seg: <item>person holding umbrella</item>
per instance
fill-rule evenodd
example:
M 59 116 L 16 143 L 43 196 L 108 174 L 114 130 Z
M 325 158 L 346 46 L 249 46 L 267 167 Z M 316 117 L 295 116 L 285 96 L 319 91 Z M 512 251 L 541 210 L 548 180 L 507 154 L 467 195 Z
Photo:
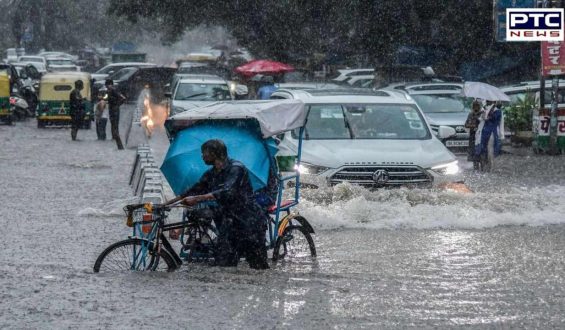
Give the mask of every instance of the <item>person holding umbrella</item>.
M 501 150 L 501 140 L 504 136 L 503 125 L 503 117 L 499 102 L 492 101 L 488 101 L 479 119 L 479 124 L 477 128 L 477 133 L 475 145 L 475 157 L 481 162 L 481 170 L 485 171 L 490 171 L 492 168 L 492 163 L 489 161 L 492 153 L 492 157 L 495 157 L 499 155 Z M 489 150 L 489 143 L 492 138 L 492 150 Z

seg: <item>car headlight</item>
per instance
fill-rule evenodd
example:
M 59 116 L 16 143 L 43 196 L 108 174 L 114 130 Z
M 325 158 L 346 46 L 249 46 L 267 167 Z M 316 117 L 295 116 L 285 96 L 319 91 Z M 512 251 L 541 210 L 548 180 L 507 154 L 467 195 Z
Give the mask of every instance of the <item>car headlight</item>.
M 435 166 L 431 168 L 433 171 L 439 174 L 444 175 L 454 175 L 460 172 L 459 171 L 458 161 L 457 160 L 452 162 Z
M 321 173 L 329 169 L 327 168 L 329 167 L 320 166 L 307 163 L 301 162 L 299 166 L 295 166 L 295 169 L 301 174 L 313 174 L 313 175 Z

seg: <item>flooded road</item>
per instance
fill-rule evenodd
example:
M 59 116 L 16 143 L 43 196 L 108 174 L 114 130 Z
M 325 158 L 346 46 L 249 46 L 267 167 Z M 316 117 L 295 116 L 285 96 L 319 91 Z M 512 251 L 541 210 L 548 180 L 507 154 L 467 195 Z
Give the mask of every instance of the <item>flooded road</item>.
M 96 141 L 95 130 L 79 131 L 79 141 L 72 143 L 68 129 L 36 129 L 35 120 L 0 127 L 0 185 L 2 189 L 0 220 L 3 238 L 0 242 L 0 328 L 81 328 L 146 329 L 163 328 L 265 329 L 347 329 L 460 327 L 483 328 L 563 328 L 565 322 L 565 158 L 521 155 L 504 155 L 499 158 L 496 170 L 488 174 L 474 174 L 466 163 L 465 177 L 474 194 L 462 194 L 450 191 L 396 189 L 372 192 L 347 185 L 325 190 L 305 191 L 299 211 L 314 224 L 318 258 L 313 262 L 302 261 L 273 264 L 270 270 L 263 272 L 250 270 L 244 262 L 234 270 L 189 265 L 172 274 L 129 273 L 114 275 L 92 274 L 93 261 L 106 246 L 130 234 L 120 207 L 134 200 L 128 182 L 135 150 L 117 151 L 113 141 Z M 154 147 L 161 147 L 155 135 Z

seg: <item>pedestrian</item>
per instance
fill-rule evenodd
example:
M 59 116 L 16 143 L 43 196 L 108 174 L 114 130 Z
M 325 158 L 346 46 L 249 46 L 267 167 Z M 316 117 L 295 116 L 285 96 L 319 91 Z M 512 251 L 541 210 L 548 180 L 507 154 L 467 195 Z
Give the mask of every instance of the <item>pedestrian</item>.
M 504 138 L 504 132 L 503 127 L 504 125 L 502 111 L 499 104 L 493 101 L 488 101 L 479 119 L 479 123 L 475 143 L 475 156 L 479 159 L 482 164 L 485 164 L 481 170 L 491 171 L 492 167 L 488 160 L 490 159 L 499 155 L 501 150 L 501 139 Z M 489 150 L 489 142 L 492 138 L 492 150 Z
M 107 123 L 109 116 L 109 112 L 107 98 L 107 93 L 105 96 L 101 95 L 98 96 L 99 101 L 97 103 L 95 107 L 96 132 L 97 134 L 98 140 L 106 140 L 106 129 Z
M 84 117 L 85 113 L 84 100 L 83 95 L 82 97 L 81 92 L 85 86 L 81 80 L 78 80 L 74 82 L 75 88 L 71 91 L 70 96 L 70 105 L 71 127 L 71 136 L 73 141 L 75 141 L 77 137 L 77 133 L 79 128 L 84 124 Z
M 477 157 L 475 155 L 475 143 L 477 130 L 479 123 L 479 119 L 481 115 L 481 105 L 476 99 L 472 104 L 472 108 L 469 114 L 465 123 L 465 127 L 469 130 L 469 139 L 468 154 L 467 161 L 473 161 L 474 169 L 478 169 L 479 166 Z
M 241 162 L 228 158 L 227 149 L 223 141 L 215 139 L 207 141 L 201 146 L 202 158 L 205 164 L 213 166 L 203 174 L 198 183 L 184 193 L 172 200 L 168 204 L 183 200 L 184 205 L 193 206 L 203 202 L 215 202 L 216 207 L 210 207 L 208 211 L 213 219 L 218 230 L 218 238 L 215 251 L 215 261 L 218 266 L 237 266 L 240 257 L 244 256 L 252 269 L 265 269 L 269 268 L 267 260 L 266 235 L 268 218 L 256 201 L 250 181 L 248 171 Z
M 264 100 L 268 100 L 273 93 L 277 90 L 277 88 L 274 84 L 274 80 L 272 76 L 263 76 L 261 79 L 262 86 L 258 89 L 257 94 L 257 99 Z
M 122 150 L 124 149 L 119 133 L 120 107 L 125 101 L 126 97 L 119 92 L 115 87 L 112 79 L 108 79 L 104 82 L 107 89 L 108 98 L 109 116 L 111 128 L 112 137 L 116 142 L 118 150 Z

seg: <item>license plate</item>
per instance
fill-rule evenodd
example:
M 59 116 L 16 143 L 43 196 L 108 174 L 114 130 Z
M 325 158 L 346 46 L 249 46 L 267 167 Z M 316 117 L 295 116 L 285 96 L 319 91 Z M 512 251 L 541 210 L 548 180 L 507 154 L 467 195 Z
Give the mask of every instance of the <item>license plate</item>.
M 450 140 L 446 141 L 446 146 L 449 147 L 468 147 L 469 145 L 469 141 L 465 140 Z

